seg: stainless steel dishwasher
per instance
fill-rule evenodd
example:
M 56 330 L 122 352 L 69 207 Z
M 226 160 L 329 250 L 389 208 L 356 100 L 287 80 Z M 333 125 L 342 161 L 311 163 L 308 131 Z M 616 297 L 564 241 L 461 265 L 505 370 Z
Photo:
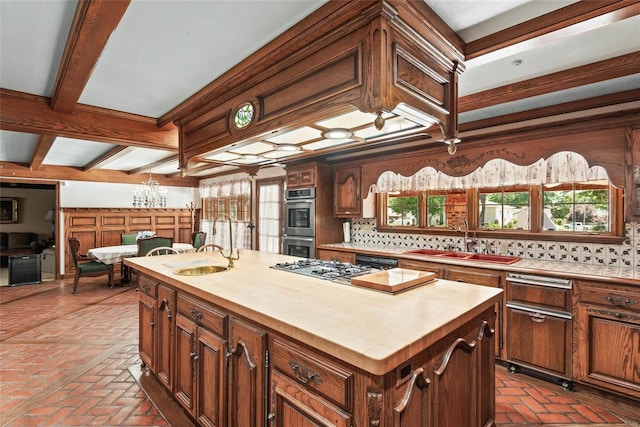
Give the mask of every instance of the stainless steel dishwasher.
M 558 383 L 567 390 L 572 388 L 571 356 L 572 348 L 572 325 L 571 302 L 572 280 L 548 276 L 513 273 L 507 273 L 506 283 L 507 335 L 507 367 L 512 373 L 520 370 Z

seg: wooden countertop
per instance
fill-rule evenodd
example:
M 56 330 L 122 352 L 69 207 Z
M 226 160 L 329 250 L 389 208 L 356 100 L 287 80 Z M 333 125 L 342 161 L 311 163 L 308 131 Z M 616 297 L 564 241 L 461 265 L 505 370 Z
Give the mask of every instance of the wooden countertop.
M 288 256 L 254 251 L 242 250 L 232 270 L 203 276 L 182 276 L 174 274 L 175 270 L 190 263 L 226 266 L 227 262 L 219 253 L 195 253 L 126 259 L 125 264 L 168 284 L 204 299 L 374 374 L 383 375 L 491 306 L 501 298 L 502 289 L 441 280 L 395 295 L 268 268 L 279 262 L 289 262 L 298 258 Z

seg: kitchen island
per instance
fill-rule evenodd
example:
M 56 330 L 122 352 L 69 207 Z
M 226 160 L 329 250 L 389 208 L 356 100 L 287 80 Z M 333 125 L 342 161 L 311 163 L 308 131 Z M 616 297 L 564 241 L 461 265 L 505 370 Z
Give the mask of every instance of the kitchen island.
M 174 274 L 181 267 L 209 265 L 227 266 L 220 253 L 198 253 L 126 259 L 124 263 L 139 272 L 140 308 L 140 355 L 143 363 L 200 425 L 256 426 L 260 425 L 413 426 L 419 425 L 458 426 L 493 425 L 495 412 L 493 331 L 495 319 L 494 305 L 501 297 L 502 289 L 439 280 L 393 295 L 387 293 L 294 274 L 269 268 L 277 263 L 296 260 L 288 256 L 244 250 L 231 270 L 201 276 L 186 276 Z

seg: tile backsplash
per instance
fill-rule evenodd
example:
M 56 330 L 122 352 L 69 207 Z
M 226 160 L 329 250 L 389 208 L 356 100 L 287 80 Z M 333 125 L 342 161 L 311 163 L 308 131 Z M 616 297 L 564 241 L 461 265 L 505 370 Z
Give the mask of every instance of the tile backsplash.
M 524 259 L 544 260 L 616 267 L 633 267 L 640 270 L 640 223 L 636 222 L 626 223 L 625 232 L 628 239 L 622 244 L 612 244 L 557 242 L 530 240 L 496 239 L 478 239 L 477 243 L 489 253 L 519 256 Z M 391 233 L 377 232 L 375 219 L 351 219 L 351 241 L 356 244 L 385 245 L 411 249 L 422 248 L 447 249 L 452 247 L 461 251 L 463 244 L 463 232 L 458 236 L 446 236 L 423 234 Z

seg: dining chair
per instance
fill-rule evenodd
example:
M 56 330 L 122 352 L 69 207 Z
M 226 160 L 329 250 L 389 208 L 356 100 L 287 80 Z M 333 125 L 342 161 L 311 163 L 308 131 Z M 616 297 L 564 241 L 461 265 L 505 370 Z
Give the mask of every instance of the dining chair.
M 168 254 L 180 254 L 177 250 L 172 247 L 167 247 L 163 246 L 161 247 L 157 247 L 150 250 L 145 256 L 167 255 Z
M 148 252 L 155 248 L 162 247 L 172 247 L 173 243 L 173 238 L 154 236 L 156 237 L 145 238 L 137 240 L 138 250 L 137 256 L 146 256 Z
M 192 245 L 196 251 L 202 246 L 206 243 L 207 232 L 199 231 L 197 232 L 192 233 L 191 238 Z
M 137 241 L 137 237 L 138 233 L 136 232 L 132 232 L 130 233 L 121 233 L 121 244 L 124 245 L 135 245 Z
M 195 251 L 198 252 L 213 251 L 218 250 L 222 251 L 225 249 L 221 246 L 216 244 L 205 244 L 201 246 Z
M 113 288 L 113 265 L 107 264 L 93 260 L 85 255 L 79 253 L 80 247 L 80 241 L 74 237 L 69 237 L 68 241 L 71 254 L 75 268 L 75 274 L 72 292 L 75 295 L 80 277 L 93 276 L 108 275 L 108 284 L 109 288 Z

